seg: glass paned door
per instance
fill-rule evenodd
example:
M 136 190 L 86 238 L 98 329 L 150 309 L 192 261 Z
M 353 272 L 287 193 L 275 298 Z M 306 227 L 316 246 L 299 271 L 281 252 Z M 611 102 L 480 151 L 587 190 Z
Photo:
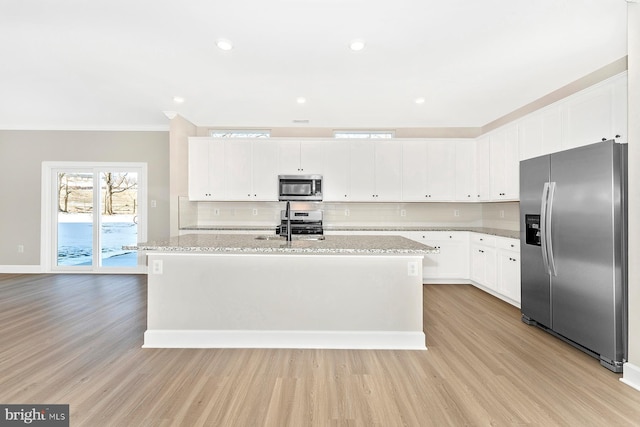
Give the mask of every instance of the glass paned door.
M 132 267 L 137 265 L 137 251 L 123 250 L 122 246 L 135 245 L 138 241 L 138 227 L 137 223 L 138 217 L 138 173 L 129 171 L 125 172 L 109 172 L 101 172 L 101 183 L 100 236 L 100 264 L 104 267 Z
M 93 222 L 94 206 L 93 187 L 94 183 L 93 172 L 79 171 L 59 171 L 57 175 L 57 213 L 56 217 L 57 225 L 57 266 L 91 266 L 93 257 L 93 235 L 94 226 Z
M 50 198 L 54 201 L 53 212 L 53 240 L 54 246 L 53 268 L 57 270 L 124 271 L 132 271 L 138 268 L 138 251 L 123 249 L 123 246 L 134 246 L 141 237 L 141 226 L 145 221 L 144 199 L 142 198 L 145 173 L 143 168 L 105 167 L 54 168 L 52 175 L 56 197 Z

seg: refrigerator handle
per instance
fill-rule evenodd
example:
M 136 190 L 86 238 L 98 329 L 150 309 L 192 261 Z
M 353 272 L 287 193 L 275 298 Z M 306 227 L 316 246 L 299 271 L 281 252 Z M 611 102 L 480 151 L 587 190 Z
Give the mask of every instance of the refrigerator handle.
M 547 240 L 547 221 L 548 205 L 549 193 L 550 187 L 549 182 L 545 182 L 543 188 L 541 200 L 540 223 L 540 238 L 542 257 L 545 270 L 547 274 L 551 274 L 550 269 L 548 257 Z
M 548 262 L 550 275 L 557 276 L 557 271 L 554 258 L 552 236 L 552 213 L 553 209 L 554 195 L 556 187 L 556 182 L 549 182 L 549 193 L 547 207 L 547 211 L 545 228 L 546 234 L 545 240 L 546 240 Z

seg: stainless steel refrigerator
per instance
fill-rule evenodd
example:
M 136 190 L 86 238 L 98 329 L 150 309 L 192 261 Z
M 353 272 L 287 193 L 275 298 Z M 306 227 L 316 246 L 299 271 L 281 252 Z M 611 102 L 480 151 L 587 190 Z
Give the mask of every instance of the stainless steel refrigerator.
M 627 146 L 611 140 L 521 161 L 520 166 L 521 299 L 522 321 L 538 326 L 599 359 L 602 365 L 615 372 L 622 372 L 622 365 L 627 356 L 627 222 L 626 218 Z

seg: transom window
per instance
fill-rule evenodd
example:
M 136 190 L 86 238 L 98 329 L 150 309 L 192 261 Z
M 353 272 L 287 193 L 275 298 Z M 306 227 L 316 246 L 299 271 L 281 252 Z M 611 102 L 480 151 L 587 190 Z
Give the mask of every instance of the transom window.
M 270 130 L 210 130 L 210 137 L 221 138 L 270 138 Z
M 394 138 L 394 131 L 334 131 L 334 138 L 338 138 L 341 139 L 345 138 L 368 139 L 375 139 Z

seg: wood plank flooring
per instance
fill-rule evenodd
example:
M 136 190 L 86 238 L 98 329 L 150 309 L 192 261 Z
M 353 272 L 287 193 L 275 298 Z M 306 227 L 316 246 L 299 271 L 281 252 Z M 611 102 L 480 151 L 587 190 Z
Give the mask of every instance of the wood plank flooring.
M 0 403 L 70 403 L 71 426 L 515 426 L 640 426 L 640 393 L 618 381 L 620 377 L 600 366 L 599 362 L 540 330 L 521 323 L 519 310 L 469 285 L 425 285 L 424 290 L 424 326 L 427 336 L 428 351 L 387 351 L 235 349 L 141 349 L 146 320 L 146 276 L 129 275 L 0 275 Z

